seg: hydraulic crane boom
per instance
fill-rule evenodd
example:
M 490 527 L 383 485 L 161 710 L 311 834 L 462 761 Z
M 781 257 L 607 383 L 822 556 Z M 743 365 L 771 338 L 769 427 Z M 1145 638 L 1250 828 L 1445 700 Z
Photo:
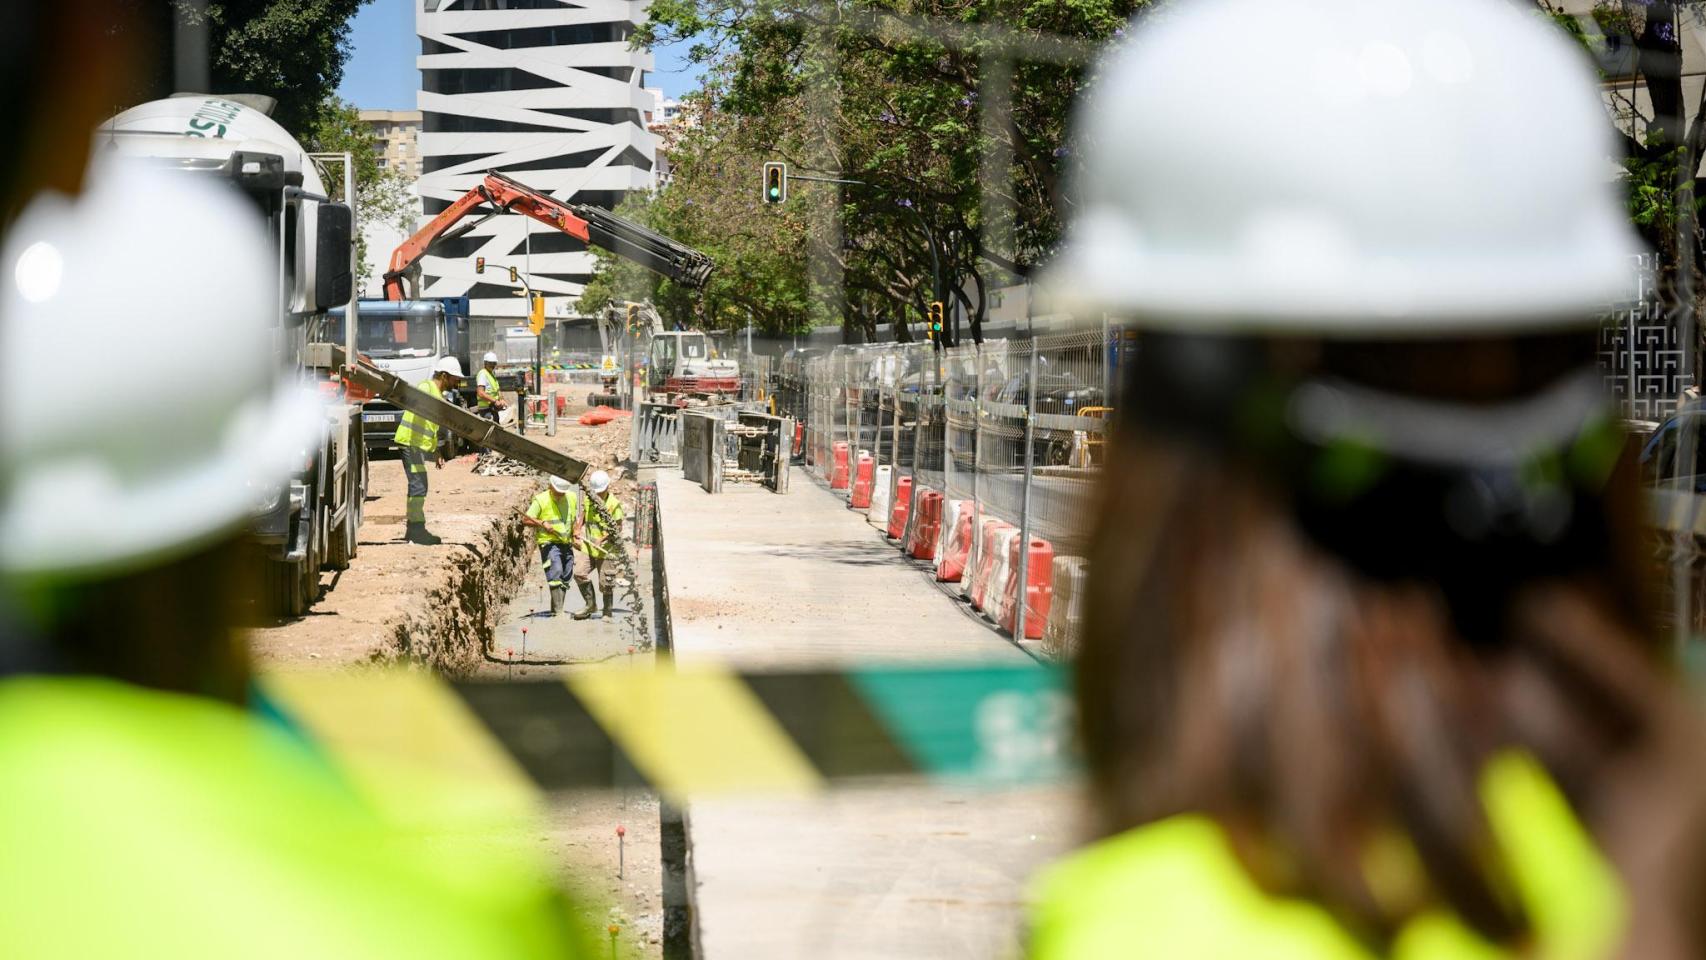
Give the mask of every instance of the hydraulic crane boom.
M 578 239 L 630 260 L 693 290 L 703 286 L 714 268 L 714 262 L 704 254 L 600 208 L 583 204 L 566 204 L 501 173 L 489 170 L 482 182 L 465 194 L 394 250 L 389 269 L 384 275 L 386 299 L 405 300 L 403 280 L 417 271 L 419 262 L 436 242 L 463 235 L 488 218 L 502 212 L 522 213 Z M 463 224 L 466 216 L 489 204 L 492 209 L 479 219 Z

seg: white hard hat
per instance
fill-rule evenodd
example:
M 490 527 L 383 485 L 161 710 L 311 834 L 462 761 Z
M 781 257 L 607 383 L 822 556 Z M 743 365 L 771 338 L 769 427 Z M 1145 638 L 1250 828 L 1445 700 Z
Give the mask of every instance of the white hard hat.
M 260 506 L 286 494 L 281 486 L 320 442 L 327 425 L 325 406 L 305 386 L 282 377 L 274 346 L 276 256 L 258 215 L 234 191 L 194 174 L 169 172 L 113 156 L 97 157 L 80 199 L 43 193 L 24 210 L 0 246 L 0 519 L 0 573 L 9 578 L 91 576 L 163 562 L 237 529 Z M 141 370 L 189 369 L 195 377 L 152 378 L 146 389 L 115 394 L 109 389 L 43 391 L 37 358 L 62 352 L 69 338 L 78 342 L 77 370 L 84 383 L 110 386 L 134 380 Z
M 592 473 L 588 479 L 588 485 L 592 492 L 597 493 L 602 493 L 607 490 L 610 484 L 610 477 L 604 470 L 599 470 Z
M 552 489 L 558 493 L 568 493 L 572 488 L 572 484 L 567 480 L 559 476 L 551 476 L 549 480 L 549 484 Z
M 484 354 L 482 362 L 487 363 L 493 363 L 497 362 L 497 355 L 493 351 L 489 351 Z
M 1075 121 L 1083 152 L 1077 187 L 1080 211 L 1048 283 L 1066 306 L 1117 311 L 1149 326 L 1194 331 L 1261 331 L 1353 336 L 1522 330 L 1590 319 L 1629 288 L 1635 243 L 1610 177 L 1615 149 L 1597 86 L 1582 51 L 1541 17 L 1494 0 L 1325 0 L 1305 5 L 1267 0 L 1196 0 L 1150 18 L 1102 69 Z
M 458 378 L 463 378 L 463 372 L 458 359 L 453 356 L 447 356 L 440 359 L 434 367 L 434 373 L 446 373 Z

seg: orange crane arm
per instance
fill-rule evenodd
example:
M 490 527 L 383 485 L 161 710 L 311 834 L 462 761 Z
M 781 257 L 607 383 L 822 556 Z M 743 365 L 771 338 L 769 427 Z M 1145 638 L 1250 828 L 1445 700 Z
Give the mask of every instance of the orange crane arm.
M 522 213 L 586 243 L 598 246 L 643 265 L 679 283 L 696 289 L 704 284 L 714 266 L 709 257 L 604 210 L 586 205 L 568 205 L 501 173 L 489 170 L 484 179 L 395 249 L 384 277 L 387 300 L 404 300 L 403 279 L 437 242 L 467 233 L 486 218 L 504 212 Z M 465 217 L 488 204 L 493 209 L 480 219 L 460 226 Z

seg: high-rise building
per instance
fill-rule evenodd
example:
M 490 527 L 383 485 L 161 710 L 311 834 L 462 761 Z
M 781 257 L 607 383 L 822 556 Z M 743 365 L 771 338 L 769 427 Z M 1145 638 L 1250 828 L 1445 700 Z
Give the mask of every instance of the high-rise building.
M 423 171 L 418 146 L 418 136 L 422 123 L 421 111 L 404 111 L 363 109 L 359 111 L 359 119 L 377 139 L 376 150 L 381 168 L 394 171 L 412 179 L 418 177 Z
M 629 191 L 653 188 L 656 137 L 645 128 L 644 115 L 655 102 L 642 85 L 652 54 L 629 49 L 628 38 L 647 14 L 644 0 L 419 0 L 416 29 L 421 42 L 419 106 L 424 118 L 419 140 L 422 168 L 419 189 L 429 218 L 478 183 L 487 170 L 500 170 L 561 200 L 614 208 Z M 476 316 L 521 316 L 526 305 L 493 270 L 475 275 L 474 257 L 483 256 L 489 266 L 516 266 L 529 273 L 534 290 L 547 294 L 549 316 L 563 317 L 594 269 L 594 256 L 571 238 L 516 214 L 487 219 L 467 235 L 438 244 L 423 263 L 424 296 L 471 296 Z

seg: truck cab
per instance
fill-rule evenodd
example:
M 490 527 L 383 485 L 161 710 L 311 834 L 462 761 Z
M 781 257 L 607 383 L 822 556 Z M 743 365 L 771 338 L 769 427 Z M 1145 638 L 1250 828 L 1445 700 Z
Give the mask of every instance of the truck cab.
M 430 378 L 438 362 L 446 356 L 457 358 L 465 374 L 472 376 L 475 366 L 470 355 L 468 297 L 450 297 L 408 301 L 360 300 L 357 310 L 356 350 L 376 366 L 412 385 Z M 355 396 L 360 401 L 364 441 L 369 450 L 393 447 L 393 438 L 403 413 L 389 402 L 367 396 Z M 345 312 L 342 308 L 329 312 L 322 339 L 335 343 L 344 343 Z M 462 405 L 471 406 L 475 393 L 467 380 L 459 390 L 451 391 L 447 398 Z

